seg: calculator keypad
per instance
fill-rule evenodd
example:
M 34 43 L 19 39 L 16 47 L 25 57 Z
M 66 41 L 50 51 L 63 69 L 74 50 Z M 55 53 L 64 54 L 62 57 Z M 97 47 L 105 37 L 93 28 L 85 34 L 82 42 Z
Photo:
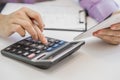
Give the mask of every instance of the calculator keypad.
M 5 51 L 10 52 L 12 54 L 14 54 L 22 56 L 29 59 L 32 59 L 38 55 L 42 54 L 46 52 L 48 52 L 48 53 L 55 50 L 60 47 L 67 42 L 64 42 L 66 41 L 54 39 L 52 38 L 48 38 L 47 36 L 48 44 L 46 45 L 42 44 L 41 41 L 38 41 L 34 40 L 30 37 L 29 37 L 16 43 L 6 48 Z

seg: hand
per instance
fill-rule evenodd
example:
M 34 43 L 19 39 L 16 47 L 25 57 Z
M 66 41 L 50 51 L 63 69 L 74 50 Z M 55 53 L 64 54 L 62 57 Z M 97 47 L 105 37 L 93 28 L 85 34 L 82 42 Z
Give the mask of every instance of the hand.
M 16 32 L 22 36 L 23 37 L 24 37 L 26 33 L 25 31 L 26 31 L 31 35 L 33 39 L 37 40 L 41 40 L 45 45 L 47 42 L 47 41 L 43 34 L 42 34 L 44 27 L 44 25 L 40 16 L 40 14 L 30 9 L 24 7 L 8 15 L 2 15 L 1 13 L 0 18 L 0 36 L 3 37 L 7 37 Z
M 118 24 L 114 24 L 110 26 L 109 27 L 109 28 L 99 30 L 93 33 L 93 35 L 99 38 L 100 38 L 106 42 L 112 44 L 120 44 L 120 23 L 116 23 Z M 112 15 L 119 14 L 120 12 L 116 12 Z

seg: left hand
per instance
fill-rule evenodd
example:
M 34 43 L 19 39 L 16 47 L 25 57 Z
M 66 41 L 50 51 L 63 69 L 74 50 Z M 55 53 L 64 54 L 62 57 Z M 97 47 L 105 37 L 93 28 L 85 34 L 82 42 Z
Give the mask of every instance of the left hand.
M 107 28 L 99 30 L 93 33 L 93 35 L 97 37 L 102 39 L 104 41 L 108 43 L 117 45 L 120 44 L 120 23 L 115 23 L 117 24 L 112 23 L 114 24 L 112 25 Z M 120 14 L 120 11 L 117 11 L 113 13 L 112 16 L 118 14 Z
M 99 30 L 93 33 L 93 35 L 97 37 L 102 39 L 104 41 L 111 44 L 120 44 L 120 23 L 115 24 L 112 25 L 108 28 Z

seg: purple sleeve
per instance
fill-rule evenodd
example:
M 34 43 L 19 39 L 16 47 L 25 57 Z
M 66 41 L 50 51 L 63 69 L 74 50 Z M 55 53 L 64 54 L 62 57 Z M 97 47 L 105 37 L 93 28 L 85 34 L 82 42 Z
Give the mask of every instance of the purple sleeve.
M 90 16 L 99 22 L 103 21 L 105 19 L 109 16 L 114 12 L 117 10 L 118 10 L 118 5 L 113 1 L 115 0 L 80 0 L 80 4 L 83 8 L 87 10 L 89 15 Z

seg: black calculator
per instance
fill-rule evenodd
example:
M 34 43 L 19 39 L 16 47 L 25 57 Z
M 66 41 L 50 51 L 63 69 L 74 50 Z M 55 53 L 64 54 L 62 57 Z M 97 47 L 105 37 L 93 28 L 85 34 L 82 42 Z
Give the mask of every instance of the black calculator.
M 2 50 L 1 51 L 2 54 L 6 56 L 17 60 L 22 61 L 26 63 L 30 64 L 43 69 L 46 69 L 57 63 L 62 60 L 66 57 L 70 55 L 79 49 L 85 42 L 83 41 L 70 42 L 62 40 L 52 38 L 48 37 L 46 37 L 48 41 L 48 44 L 46 45 L 42 44 L 41 41 L 37 41 L 32 39 L 31 37 L 26 37 L 28 38 L 22 39 L 22 40 L 15 43 Z

